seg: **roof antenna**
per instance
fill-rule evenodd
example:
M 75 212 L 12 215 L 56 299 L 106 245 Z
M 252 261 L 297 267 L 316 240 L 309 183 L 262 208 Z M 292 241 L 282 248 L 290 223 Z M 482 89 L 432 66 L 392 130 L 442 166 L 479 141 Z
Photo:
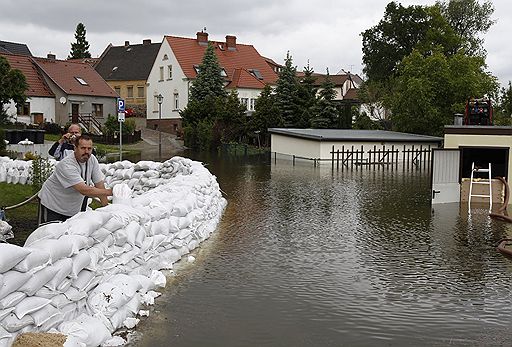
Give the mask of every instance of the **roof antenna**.
M 201 32 L 203 33 L 206 32 L 207 28 L 206 30 L 206 27 L 204 27 Z

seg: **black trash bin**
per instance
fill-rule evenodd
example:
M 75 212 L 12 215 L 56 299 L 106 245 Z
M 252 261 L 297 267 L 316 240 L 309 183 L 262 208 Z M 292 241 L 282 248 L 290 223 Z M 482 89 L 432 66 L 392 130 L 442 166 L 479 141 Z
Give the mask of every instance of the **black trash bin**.
M 35 130 L 35 139 L 34 143 L 37 144 L 44 144 L 44 140 L 45 130 Z
M 35 139 L 36 135 L 35 134 L 35 130 L 31 129 L 25 129 L 23 132 L 22 140 L 24 140 L 26 139 L 34 143 L 35 143 Z

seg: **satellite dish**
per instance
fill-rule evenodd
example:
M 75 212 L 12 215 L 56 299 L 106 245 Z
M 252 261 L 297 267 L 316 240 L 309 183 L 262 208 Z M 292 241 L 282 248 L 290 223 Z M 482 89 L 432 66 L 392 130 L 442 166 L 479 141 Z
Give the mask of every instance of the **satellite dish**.
M 67 101 L 65 97 L 64 96 L 59 99 L 60 103 L 64 105 Z

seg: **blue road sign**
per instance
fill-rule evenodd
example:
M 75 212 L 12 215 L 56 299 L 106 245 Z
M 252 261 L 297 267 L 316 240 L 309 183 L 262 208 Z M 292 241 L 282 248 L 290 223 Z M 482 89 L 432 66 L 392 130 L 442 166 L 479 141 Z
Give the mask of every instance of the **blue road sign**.
M 125 101 L 122 99 L 118 99 L 118 112 L 124 112 L 125 110 Z

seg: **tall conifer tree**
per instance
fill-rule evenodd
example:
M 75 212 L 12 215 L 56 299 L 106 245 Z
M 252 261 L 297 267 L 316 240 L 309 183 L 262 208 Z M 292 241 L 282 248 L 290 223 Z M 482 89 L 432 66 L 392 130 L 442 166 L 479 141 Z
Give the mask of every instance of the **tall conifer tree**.
M 296 68 L 292 66 L 292 58 L 288 51 L 285 61 L 285 65 L 279 73 L 276 90 L 275 89 L 276 101 L 276 105 L 280 116 L 284 121 L 284 126 L 289 128 L 298 126 L 299 113 L 298 104 L 298 81 L 296 77 Z
M 67 59 L 73 59 L 90 58 L 91 56 L 89 49 L 90 45 L 86 39 L 86 31 L 85 27 L 83 23 L 79 23 L 76 28 L 75 37 L 76 42 L 71 44 L 71 52 Z

